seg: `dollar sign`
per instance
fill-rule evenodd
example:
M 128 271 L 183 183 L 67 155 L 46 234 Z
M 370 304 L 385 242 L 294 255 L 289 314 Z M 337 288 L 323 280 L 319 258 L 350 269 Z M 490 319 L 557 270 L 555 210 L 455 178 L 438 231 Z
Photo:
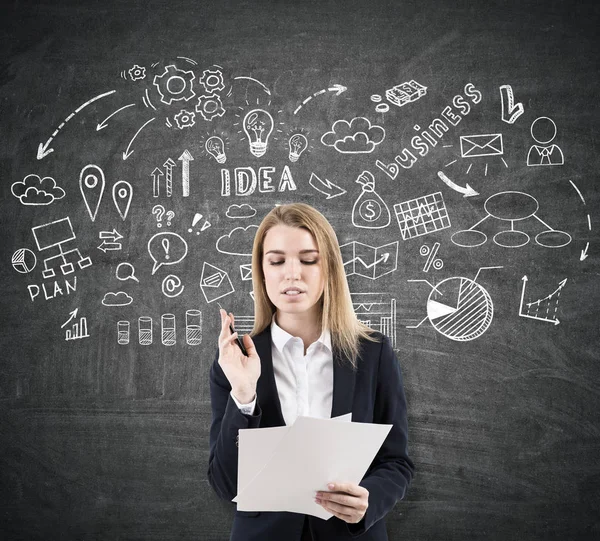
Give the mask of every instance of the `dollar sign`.
M 365 205 L 366 209 L 365 214 L 365 219 L 368 221 L 372 221 L 375 217 L 376 213 L 376 209 L 374 208 L 374 204 L 371 200 Z

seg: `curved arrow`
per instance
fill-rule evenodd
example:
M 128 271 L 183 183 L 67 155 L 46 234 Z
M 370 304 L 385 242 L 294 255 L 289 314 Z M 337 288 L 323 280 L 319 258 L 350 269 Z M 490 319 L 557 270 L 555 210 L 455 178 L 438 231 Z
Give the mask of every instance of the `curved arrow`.
M 261 82 L 256 79 L 249 77 L 244 76 L 240 76 L 238 77 L 234 77 L 235 81 L 236 80 L 244 79 L 253 81 L 259 84 L 264 90 L 268 95 L 272 95 L 269 89 Z
M 56 129 L 52 134 L 50 138 L 44 143 L 40 143 L 38 147 L 37 155 L 37 159 L 40 160 L 47 156 L 49 154 L 55 150 L 49 147 L 52 141 L 65 124 L 79 112 L 87 106 L 93 102 L 116 92 L 116 89 L 108 92 L 98 95 L 84 103 L 80 106 L 63 121 Z
M 468 183 L 466 184 L 464 188 L 460 186 L 455 183 L 445 175 L 442 171 L 438 171 L 438 177 L 446 184 L 452 189 L 458 192 L 463 194 L 463 197 L 469 197 L 479 195 L 479 193 L 474 190 L 470 187 Z
M 137 136 L 142 130 L 144 127 L 154 120 L 155 120 L 156 117 L 154 117 L 148 121 L 141 126 L 132 138 L 129 143 L 125 152 L 123 152 L 123 160 L 127 160 L 130 155 L 135 151 L 131 150 L 130 152 L 130 149 L 131 145 Z
M 306 104 L 315 97 L 323 94 L 328 91 L 330 92 L 334 92 L 337 97 L 347 90 L 347 87 L 338 84 L 334 84 L 333 86 L 327 89 L 323 89 L 316 92 L 304 100 L 302 102 L 295 110 L 293 114 L 296 115 L 300 110 Z
M 125 109 L 135 105 L 137 104 L 133 103 L 120 108 L 112 113 L 99 123 L 97 124 L 96 131 L 99 131 L 104 128 L 108 126 L 107 122 L 110 118 L 119 112 Z

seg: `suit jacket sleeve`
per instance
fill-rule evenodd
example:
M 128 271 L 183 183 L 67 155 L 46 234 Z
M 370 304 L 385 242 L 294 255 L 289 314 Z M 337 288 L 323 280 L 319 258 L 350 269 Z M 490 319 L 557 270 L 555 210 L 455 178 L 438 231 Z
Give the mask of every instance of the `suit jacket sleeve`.
M 349 532 L 354 536 L 360 535 L 385 516 L 394 506 L 396 502 L 404 497 L 414 474 L 414 465 L 408 454 L 408 433 L 407 408 L 400 366 L 388 337 L 384 336 L 381 346 L 373 419 L 374 423 L 394 425 L 359 485 L 369 490 L 369 503 L 367 511 L 362 520 L 356 524 L 347 524 Z
M 219 353 L 217 350 L 216 357 L 211 367 L 209 378 L 212 410 L 212 419 L 210 431 L 210 450 L 208 470 L 208 481 L 219 497 L 231 501 L 237 493 L 238 463 L 238 429 L 255 428 L 259 426 L 262 413 L 258 400 L 253 415 L 246 415 L 241 412 L 230 395 L 231 387 L 222 369 L 218 363 Z

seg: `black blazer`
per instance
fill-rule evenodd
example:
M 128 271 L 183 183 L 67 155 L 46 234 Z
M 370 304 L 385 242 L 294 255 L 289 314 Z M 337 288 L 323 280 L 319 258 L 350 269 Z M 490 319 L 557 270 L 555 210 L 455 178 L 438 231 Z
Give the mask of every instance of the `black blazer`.
M 334 353 L 334 377 L 332 417 L 352 412 L 352 421 L 394 425 L 359 485 L 369 490 L 369 504 L 365 517 L 357 524 L 349 524 L 334 516 L 326 521 L 309 515 L 309 525 L 314 539 L 326 541 L 345 540 L 357 537 L 362 540 L 384 541 L 388 539 L 384 517 L 405 494 L 414 473 L 414 464 L 408 456 L 407 441 L 407 412 L 401 370 L 388 337 L 375 332 L 379 342 L 362 341 L 356 370 L 339 354 Z M 231 387 L 218 362 L 218 351 L 210 371 L 210 386 L 212 409 L 208 479 L 212 487 L 220 497 L 231 501 L 237 493 L 238 457 L 237 437 L 239 429 L 262 427 L 285 426 L 273 372 L 270 326 L 253 338 L 261 363 L 261 375 L 257 384 L 257 404 L 253 415 L 242 414 L 230 395 Z M 252 512 L 236 511 L 230 541 L 296 541 L 300 539 L 305 515 L 291 512 Z

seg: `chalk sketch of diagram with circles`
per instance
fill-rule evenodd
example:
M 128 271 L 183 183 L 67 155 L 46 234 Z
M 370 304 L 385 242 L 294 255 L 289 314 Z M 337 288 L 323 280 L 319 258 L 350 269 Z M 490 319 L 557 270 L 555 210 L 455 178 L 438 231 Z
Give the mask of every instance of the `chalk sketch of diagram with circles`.
M 487 213 L 484 218 L 468 229 L 455 232 L 451 238 L 452 242 L 458 246 L 471 248 L 483 245 L 487 240 L 487 235 L 476 228 L 486 220 L 493 218 L 510 224 L 510 229 L 497 232 L 493 238 L 494 243 L 500 246 L 508 248 L 519 248 L 529 243 L 530 239 L 529 235 L 523 231 L 518 230 L 515 226 L 516 222 L 532 219 L 536 219 L 545 228 L 535 236 L 535 241 L 538 245 L 549 248 L 559 248 L 568 245 L 572 239 L 568 233 L 554 229 L 538 216 L 539 204 L 535 198 L 527 193 L 516 191 L 507 191 L 492 195 L 485 201 L 484 206 Z

